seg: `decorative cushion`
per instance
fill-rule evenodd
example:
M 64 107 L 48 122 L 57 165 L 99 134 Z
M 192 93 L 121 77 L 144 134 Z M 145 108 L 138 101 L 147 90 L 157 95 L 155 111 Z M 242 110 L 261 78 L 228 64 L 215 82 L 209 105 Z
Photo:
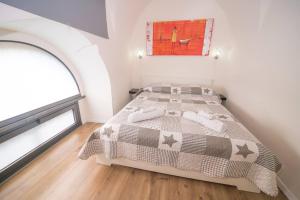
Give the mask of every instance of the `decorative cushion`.
M 144 90 L 142 91 L 156 93 L 176 94 L 184 94 L 203 95 L 208 95 L 213 96 L 211 95 L 216 95 L 215 91 L 212 89 L 211 88 L 199 85 L 195 85 L 187 84 L 189 85 L 170 84 L 157 84 L 149 86 L 148 86 L 142 89 Z

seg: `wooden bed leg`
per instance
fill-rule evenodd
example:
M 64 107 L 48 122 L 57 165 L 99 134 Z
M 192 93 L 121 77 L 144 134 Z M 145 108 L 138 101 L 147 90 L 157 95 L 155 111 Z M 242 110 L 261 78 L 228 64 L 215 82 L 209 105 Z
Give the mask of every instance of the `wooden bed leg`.
M 111 166 L 112 164 L 110 160 L 105 158 L 104 155 L 97 155 L 96 157 L 96 161 L 97 163 L 102 165 Z

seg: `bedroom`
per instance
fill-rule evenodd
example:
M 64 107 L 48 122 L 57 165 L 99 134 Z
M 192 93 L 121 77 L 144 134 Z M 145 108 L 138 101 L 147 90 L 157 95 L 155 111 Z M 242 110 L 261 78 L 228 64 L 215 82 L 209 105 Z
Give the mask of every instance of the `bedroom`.
M 0 107 L 0 199 L 225 199 L 269 199 L 271 195 L 276 199 L 299 199 L 300 177 L 298 171 L 300 167 L 299 129 L 300 101 L 298 76 L 300 72 L 299 64 L 300 3 L 296 0 L 214 1 L 202 0 L 138 0 L 95 0 L 88 3 L 80 1 L 33 1 L 1 0 L 0 7 L 0 88 L 2 92 Z M 198 21 L 206 23 L 213 18 L 213 27 L 201 28 L 201 42 L 195 41 L 203 51 L 197 53 L 187 50 L 194 41 L 193 37 L 182 36 L 182 22 L 188 23 Z M 213 114 L 213 119 L 201 119 L 225 125 L 226 131 L 217 131 L 202 122 L 194 121 L 186 118 L 188 114 L 200 114 Z M 158 117 L 137 122 L 129 122 L 129 115 L 138 112 L 151 113 L 154 108 Z M 192 146 L 184 147 L 186 141 L 194 142 L 198 139 L 185 140 L 188 134 L 198 135 L 206 142 L 202 152 L 200 142 L 196 144 L 197 153 L 191 152 Z M 150 36 L 155 36 L 155 26 L 171 23 L 177 23 L 169 27 L 166 35 L 160 33 L 149 44 L 147 24 L 150 24 Z M 129 128 L 132 132 L 144 132 L 131 141 L 119 141 Z M 226 173 L 234 160 L 245 166 L 238 174 Z M 96 154 L 86 160 L 89 143 Z M 155 51 L 155 45 L 164 42 L 161 51 Z M 273 162 L 269 165 L 265 163 L 269 160 L 265 152 L 270 153 Z M 210 34 L 209 43 L 204 43 L 207 29 Z M 264 173 L 271 174 L 269 182 L 264 180 Z M 256 167 L 262 169 L 254 175 L 250 171 Z M 165 157 L 158 155 L 162 152 L 172 152 Z M 155 144 L 146 144 L 148 140 L 156 140 Z M 220 119 L 221 114 L 229 120 Z M 245 141 L 234 145 L 239 140 Z M 231 125 L 238 126 L 235 130 Z

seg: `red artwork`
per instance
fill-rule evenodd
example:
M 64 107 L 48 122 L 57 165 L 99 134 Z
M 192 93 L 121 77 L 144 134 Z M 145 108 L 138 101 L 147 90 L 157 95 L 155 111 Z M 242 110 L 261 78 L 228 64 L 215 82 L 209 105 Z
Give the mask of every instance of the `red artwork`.
M 155 22 L 147 22 L 146 38 L 147 44 L 147 55 L 194 55 L 205 56 L 209 55 L 210 43 L 211 39 L 214 19 L 201 19 L 199 20 L 187 20 L 177 21 Z

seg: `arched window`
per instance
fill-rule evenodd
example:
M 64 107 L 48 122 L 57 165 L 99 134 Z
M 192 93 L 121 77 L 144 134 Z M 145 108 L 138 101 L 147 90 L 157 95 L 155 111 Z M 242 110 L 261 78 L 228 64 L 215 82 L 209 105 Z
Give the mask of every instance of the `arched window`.
M 5 42 L 0 42 L 0 90 L 2 94 L 0 109 L 0 121 L 4 120 L 44 106 L 79 94 L 79 89 L 72 75 L 62 62 L 51 54 L 39 48 L 21 43 Z
M 39 47 L 22 42 L 4 41 L 0 41 L 0 145 L 0 181 L 8 176 L 7 170 L 11 171 L 15 171 L 25 163 L 31 160 L 39 151 L 60 138 L 81 124 L 78 101 L 81 97 L 78 85 L 73 75 L 63 62 L 51 53 Z

